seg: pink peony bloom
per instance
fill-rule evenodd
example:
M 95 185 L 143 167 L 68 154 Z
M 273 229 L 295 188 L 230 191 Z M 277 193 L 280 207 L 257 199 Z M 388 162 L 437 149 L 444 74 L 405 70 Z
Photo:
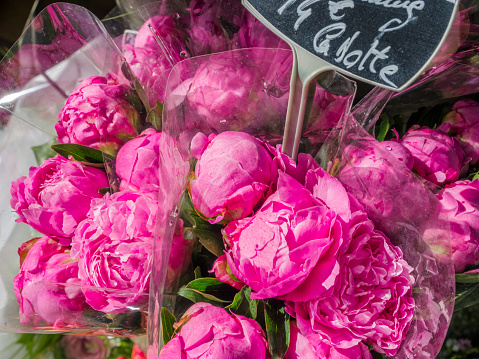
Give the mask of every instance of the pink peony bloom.
M 71 253 L 73 257 L 79 259 L 79 275 L 82 285 L 88 287 L 96 287 L 97 289 L 83 288 L 86 300 L 94 309 L 109 313 L 124 312 L 130 306 L 139 306 L 146 305 L 148 301 L 149 280 L 153 253 L 153 245 L 158 209 L 158 199 L 146 194 L 127 192 L 118 192 L 112 195 L 107 193 L 103 198 L 93 201 L 91 208 L 86 219 L 80 223 L 75 233 L 73 240 Z M 167 271 L 167 285 L 174 284 L 188 263 L 186 259 L 190 250 L 190 244 L 181 236 L 182 226 L 181 220 L 174 236 Z
M 150 108 L 155 107 L 157 102 L 163 102 L 164 100 L 167 80 L 173 66 L 172 65 L 160 50 L 154 51 L 143 48 L 136 48 L 127 44 L 124 47 L 124 55 L 134 74 L 145 88 L 146 94 L 149 100 L 149 104 Z
M 454 265 L 456 273 L 462 273 L 467 265 L 474 264 L 479 260 L 479 178 L 471 182 L 467 180 L 461 181 L 448 185 L 436 195 L 442 206 L 442 210 L 450 224 L 451 237 Z
M 125 45 L 124 53 L 128 63 L 142 84 L 146 86 L 146 91 L 150 101 L 150 107 L 154 107 L 158 101 L 163 103 L 164 99 L 167 79 L 171 70 L 174 65 L 189 56 L 186 50 L 185 43 L 186 33 L 178 29 L 172 16 L 158 15 L 150 18 L 140 28 L 135 40 L 134 46 L 129 45 Z M 169 58 L 162 50 L 150 28 L 151 27 L 166 48 Z
M 406 167 L 410 170 L 412 170 L 414 166 L 414 159 L 411 153 L 408 148 L 407 148 L 402 144 L 396 141 L 383 141 L 378 144 L 378 148 L 379 148 L 389 153 L 395 157 L 399 161 L 403 163 L 405 167 Z
M 297 161 L 295 161 L 288 156 L 282 153 L 282 145 L 277 145 L 275 149 L 275 154 L 274 161 L 278 169 L 294 178 L 297 181 L 303 185 L 305 185 L 306 177 L 306 173 L 310 170 L 314 170 L 320 168 L 319 164 L 317 163 L 311 155 L 304 153 L 299 153 Z
M 162 136 L 167 136 L 159 132 L 157 132 L 153 129 L 148 129 L 139 136 L 134 139 L 127 142 L 119 151 L 116 158 L 115 168 L 116 172 L 120 179 L 120 190 L 124 191 L 129 189 L 133 191 L 150 192 L 158 192 L 159 184 L 159 160 L 160 140 Z
M 367 346 L 362 343 L 360 343 L 352 348 L 344 349 L 335 348 L 321 341 L 311 342 L 306 337 L 302 335 L 297 326 L 295 321 L 291 319 L 290 326 L 290 344 L 286 353 L 284 359 L 319 359 L 317 358 L 326 359 L 372 359 L 372 355 Z
M 110 350 L 106 342 L 106 339 L 101 337 L 93 336 L 69 335 L 64 335 L 61 340 L 61 346 L 63 347 L 64 353 L 67 359 L 105 359 L 109 356 Z
M 229 359 L 269 359 L 270 357 L 267 347 L 267 341 L 259 324 L 254 320 L 230 313 L 224 309 L 216 307 L 206 303 L 197 303 L 190 307 L 176 326 L 181 328 L 174 338 L 160 350 L 160 359 L 187 359 L 191 358 L 200 359 L 214 358 Z
M 58 136 L 58 143 L 74 143 L 96 148 L 108 153 L 114 153 L 126 142 L 137 135 L 136 128 L 140 120 L 138 110 L 128 98 L 133 98 L 134 93 L 128 86 L 122 85 L 111 75 L 107 75 L 107 77 L 93 76 L 86 79 L 73 91 L 59 115 L 59 121 L 55 126 Z
M 290 49 L 290 46 L 284 41 L 270 30 L 258 20 L 249 12 L 247 10 L 243 10 L 242 17 L 242 24 L 238 32 L 234 35 L 233 42 L 233 48 L 250 48 L 254 47 L 263 48 L 277 48 Z
M 467 172 L 467 163 L 465 163 L 465 156 L 458 139 L 449 137 L 441 128 L 435 129 L 425 128 L 427 127 L 420 128 L 418 124 L 411 127 L 400 141 L 411 153 L 414 159 L 414 163 L 413 170 L 420 176 L 438 185 L 443 185 L 447 183 L 451 183 L 459 179 L 462 173 Z
M 337 349 L 350 349 L 363 342 L 371 344 L 376 351 L 392 356 L 397 352 L 408 330 L 414 311 L 414 302 L 412 294 L 413 279 L 411 275 L 412 269 L 403 259 L 400 249 L 392 245 L 384 234 L 374 229 L 374 225 L 363 211 L 357 210 L 352 213 L 349 232 L 350 242 L 345 242 L 346 252 L 339 257 L 340 272 L 331 292 L 326 295 L 304 302 L 287 301 L 286 311 L 296 319 L 300 332 L 313 343 L 323 342 Z
M 310 191 L 288 175 L 280 172 L 277 191 L 267 199 L 261 208 L 253 216 L 229 223 L 224 230 L 225 241 L 229 247 L 226 253 L 228 264 L 234 276 L 252 288 L 251 298 L 260 299 L 279 297 L 283 299 L 309 300 L 331 290 L 339 272 L 338 251 L 344 240 L 342 222 L 334 212 L 320 200 L 314 197 Z
M 460 141 L 466 157 L 471 158 L 470 165 L 475 167 L 479 165 L 479 103 L 470 99 L 464 99 L 455 103 L 451 112 L 448 113 L 442 121 L 451 125 L 449 133 L 457 137 Z
M 188 47 L 194 56 L 197 56 L 229 50 L 229 42 L 224 30 L 219 19 L 222 14 L 218 13 L 222 10 L 221 3 L 215 0 L 191 0 L 188 8 L 190 15 L 187 33 L 188 33 Z M 223 15 L 235 14 L 234 9 L 228 8 L 229 12 Z M 239 4 L 236 2 L 229 2 L 230 6 Z
M 319 356 L 319 354 L 315 348 L 309 340 L 300 333 L 294 320 L 290 320 L 290 343 L 286 352 L 284 359 L 312 359 L 323 358 L 328 359 L 328 356 Z
M 396 227 L 399 219 L 408 223 L 418 224 L 430 215 L 429 191 L 421 184 L 413 173 L 407 170 L 408 160 L 406 149 L 400 143 L 397 147 L 392 143 L 371 141 L 362 143 L 354 143 L 347 146 L 343 151 L 344 168 L 338 173 L 338 178 L 348 191 L 352 195 L 366 208 L 369 217 L 383 228 Z M 388 150 L 389 146 L 393 150 Z
M 192 201 L 197 211 L 214 223 L 239 219 L 249 215 L 263 198 L 275 176 L 273 169 L 272 155 L 261 142 L 245 132 L 224 132 L 218 135 L 211 135 L 205 149 L 204 134 L 198 133 L 191 143 L 199 145 L 205 151 L 201 152 L 192 147 L 192 153 L 196 153 L 199 158 L 195 170 L 195 179 L 190 182 L 190 193 Z
M 99 290 L 84 288 L 86 300 L 94 309 L 110 313 L 124 312 L 130 306 L 139 306 L 146 305 L 148 301 L 149 278 L 151 266 L 155 224 L 158 208 L 158 200 L 149 196 L 130 192 L 118 192 L 112 195 L 107 194 L 101 199 L 93 201 L 87 218 L 79 224 L 72 242 L 72 257 L 79 259 L 79 276 L 83 285 L 87 287 L 95 287 Z M 184 253 L 177 253 L 178 256 L 184 256 Z
M 220 56 L 213 56 L 198 67 L 186 95 L 192 110 L 203 118 L 211 127 L 214 131 L 243 129 L 253 122 L 256 116 L 256 112 L 261 110 L 260 108 L 263 85 L 263 76 L 255 62 L 245 63 L 243 58 L 235 53 L 225 53 Z
M 68 160 L 60 155 L 47 160 L 40 167 L 31 167 L 28 177 L 21 177 L 12 183 L 10 204 L 20 217 L 17 222 L 27 223 L 35 229 L 46 235 L 59 240 L 61 245 L 68 246 L 79 222 L 85 218 L 89 210 L 92 199 L 103 196 L 97 191 L 101 188 L 109 187 L 108 179 L 104 171 L 96 168 L 85 166 L 79 162 Z
M 82 310 L 86 309 L 85 299 L 79 287 L 80 281 L 78 277 L 78 262 L 73 260 L 70 256 L 68 248 L 60 246 L 58 241 L 45 236 L 29 242 L 28 246 L 22 246 L 19 254 L 24 257 L 19 274 L 15 277 L 13 285 L 19 306 L 20 320 L 22 324 L 39 326 L 46 325 L 51 325 L 55 327 L 68 327 L 74 325 L 81 317 Z M 26 256 L 24 250 L 29 247 Z

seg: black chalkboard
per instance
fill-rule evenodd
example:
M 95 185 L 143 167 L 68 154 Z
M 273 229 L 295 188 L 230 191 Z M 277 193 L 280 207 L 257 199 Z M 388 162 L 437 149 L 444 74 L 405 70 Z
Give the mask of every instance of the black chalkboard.
M 394 89 L 402 88 L 423 71 L 443 39 L 455 13 L 456 1 L 452 0 L 243 0 L 244 5 L 257 17 L 280 36 L 293 42 L 309 52 L 319 57 L 343 72 L 376 84 Z

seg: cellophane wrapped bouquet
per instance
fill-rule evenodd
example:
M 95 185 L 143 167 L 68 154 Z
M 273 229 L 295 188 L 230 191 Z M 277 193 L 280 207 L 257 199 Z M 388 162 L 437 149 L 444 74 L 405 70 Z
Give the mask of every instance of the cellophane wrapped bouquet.
M 148 358 L 434 358 L 439 352 L 452 317 L 455 295 L 455 272 L 460 283 L 456 300 L 468 307 L 476 292 L 478 251 L 475 218 L 479 204 L 475 176 L 475 94 L 476 1 L 464 1 L 448 41 L 430 69 L 409 89 L 394 96 L 390 91 L 374 89 L 352 108 L 357 84 L 333 71 L 318 76 L 311 84 L 298 158 L 294 159 L 283 153 L 282 144 L 293 58 L 288 46 L 242 8 L 238 0 L 193 0 L 152 3 L 137 8 L 144 22 L 138 29 L 106 28 L 86 10 L 69 4 L 53 5 L 40 14 L 1 65 L 2 170 L 1 279 L 10 292 L 1 301 L 2 326 L 9 331 L 63 331 L 134 335 L 149 330 Z

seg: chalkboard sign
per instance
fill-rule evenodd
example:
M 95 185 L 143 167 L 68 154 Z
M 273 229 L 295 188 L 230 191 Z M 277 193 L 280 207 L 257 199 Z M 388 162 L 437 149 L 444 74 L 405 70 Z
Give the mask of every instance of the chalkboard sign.
M 284 39 L 295 44 L 332 65 L 341 72 L 377 85 L 397 90 L 404 88 L 423 71 L 438 49 L 452 23 L 457 4 L 455 0 L 243 0 L 243 4 L 261 21 Z

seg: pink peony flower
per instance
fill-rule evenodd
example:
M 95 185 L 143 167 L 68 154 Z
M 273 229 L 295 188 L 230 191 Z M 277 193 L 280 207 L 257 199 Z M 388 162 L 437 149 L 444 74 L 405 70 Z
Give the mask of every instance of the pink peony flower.
M 109 355 L 111 349 L 107 346 L 106 339 L 101 337 L 93 336 L 69 335 L 64 335 L 61 340 L 61 346 L 63 347 L 64 353 L 67 359 L 106 359 Z
M 447 114 L 443 120 L 444 123 L 449 123 L 451 126 L 449 133 L 457 137 L 460 141 L 466 157 L 471 158 L 470 165 L 475 167 L 479 165 L 479 131 L 478 127 L 479 121 L 479 103 L 470 99 L 463 99 L 455 103 L 451 111 Z
M 148 302 L 149 276 L 151 267 L 153 244 L 153 235 L 158 203 L 151 196 L 128 192 L 118 192 L 112 195 L 107 193 L 102 199 L 92 201 L 92 205 L 87 218 L 79 224 L 72 242 L 72 256 L 79 260 L 79 275 L 82 285 L 88 287 L 95 287 L 99 290 L 84 288 L 86 300 L 94 309 L 110 313 L 124 312 L 128 306 L 139 306 L 144 305 Z
M 378 148 L 379 148 L 393 155 L 396 159 L 404 164 L 404 166 L 410 170 L 412 170 L 414 166 L 414 159 L 409 149 L 400 143 L 396 141 L 383 141 L 378 144 Z
M 311 155 L 304 153 L 299 153 L 297 161 L 295 161 L 288 156 L 282 153 L 282 145 L 277 145 L 275 149 L 275 154 L 274 161 L 278 169 L 294 178 L 297 181 L 303 185 L 305 185 L 306 179 L 306 175 L 309 170 L 314 170 L 320 168 L 319 164 L 317 163 Z
M 186 95 L 192 110 L 203 118 L 211 127 L 214 131 L 219 132 L 226 129 L 231 130 L 242 129 L 248 126 L 255 119 L 257 111 L 261 111 L 260 106 L 263 87 L 263 76 L 255 61 L 250 59 L 250 63 L 245 63 L 245 59 L 234 52 L 221 54 L 221 56 L 213 56 L 199 66 L 191 80 L 191 84 Z
M 214 223 L 242 218 L 250 214 L 260 201 L 264 198 L 265 194 L 274 178 L 272 157 L 261 141 L 257 140 L 249 134 L 241 132 L 224 132 L 218 135 L 211 135 L 205 149 L 205 135 L 199 132 L 193 139 L 192 144 L 199 146 L 203 150 L 192 148 L 191 152 L 196 154 L 199 158 L 195 169 L 195 179 L 190 182 L 190 193 L 192 201 L 197 211 Z
M 80 223 L 73 238 L 71 254 L 74 258 L 79 259 L 79 274 L 87 302 L 95 309 L 109 313 L 115 313 L 124 312 L 128 307 L 146 305 L 148 301 L 149 280 L 153 253 L 153 245 L 157 216 L 159 209 L 157 198 L 146 194 L 130 192 L 118 192 L 111 195 L 107 193 L 103 198 L 92 201 L 91 208 L 86 219 Z M 167 285 L 174 283 L 181 274 L 184 267 L 188 265 L 186 258 L 190 248 L 188 242 L 184 240 L 181 233 L 182 222 L 174 234 L 169 262 L 167 270 Z
M 101 188 L 109 187 L 108 179 L 104 171 L 91 167 L 87 167 L 79 162 L 68 160 L 61 156 L 57 156 L 47 160 L 40 167 L 31 167 L 28 177 L 21 177 L 12 183 L 10 204 L 20 217 L 17 222 L 27 223 L 35 229 L 46 235 L 59 240 L 61 245 L 68 246 L 79 222 L 85 218 L 89 210 L 92 199 L 103 196 L 97 191 Z
M 238 315 L 232 314 L 222 308 L 215 307 L 206 303 L 197 303 L 190 307 L 176 326 L 180 328 L 176 336 L 161 349 L 160 359 L 194 358 L 199 359 L 213 358 L 230 359 L 269 359 L 270 357 L 267 347 L 267 341 L 261 328 L 256 321 Z
M 313 343 L 323 342 L 337 349 L 350 349 L 363 342 L 371 344 L 376 351 L 392 356 L 397 352 L 406 334 L 413 316 L 414 304 L 412 293 L 413 279 L 411 275 L 412 269 L 403 259 L 400 249 L 392 245 L 382 232 L 375 230 L 373 224 L 362 210 L 355 210 L 352 215 L 349 233 L 350 240 L 343 245 L 348 249 L 339 258 L 340 271 L 330 293 L 308 301 L 286 301 L 286 311 L 296 319 L 300 332 Z
M 60 246 L 58 241 L 45 236 L 31 241 L 27 245 L 20 248 L 19 253 L 24 258 L 19 273 L 15 278 L 13 284 L 19 307 L 20 320 L 22 324 L 39 326 L 50 325 L 57 327 L 68 327 L 75 324 L 81 317 L 82 310 L 86 309 L 85 299 L 79 287 L 80 281 L 78 277 L 78 262 L 71 258 L 67 247 Z M 24 249 L 29 249 L 26 255 Z
M 134 46 L 129 45 L 125 45 L 124 53 L 128 63 L 142 84 L 146 86 L 146 91 L 150 101 L 150 107 L 154 107 L 158 101 L 163 103 L 164 99 L 167 79 L 171 70 L 174 65 L 189 56 L 186 50 L 185 43 L 186 33 L 178 29 L 175 21 L 172 16 L 158 15 L 150 18 L 140 28 L 135 40 Z M 150 25 L 168 52 L 168 57 L 161 48 L 150 28 Z
M 144 87 L 147 96 L 149 100 L 149 104 L 150 108 L 155 107 L 157 102 L 163 102 L 164 100 L 167 80 L 173 66 L 172 65 L 160 50 L 155 51 L 143 48 L 135 48 L 134 46 L 126 44 L 124 47 L 124 55 L 133 72 Z
M 154 191 L 158 193 L 159 183 L 159 152 L 160 140 L 162 136 L 167 136 L 159 132 L 157 132 L 153 129 L 148 129 L 139 136 L 134 139 L 127 142 L 119 151 L 116 158 L 115 168 L 116 172 L 120 179 L 120 190 L 124 191 L 129 189 L 133 191 L 150 192 Z
M 467 180 L 459 181 L 448 185 L 436 195 L 442 206 L 442 210 L 450 224 L 451 237 L 454 265 L 456 273 L 462 273 L 465 269 L 466 265 L 475 264 L 479 259 L 479 178 L 471 182 Z
M 58 136 L 58 143 L 74 143 L 100 149 L 108 153 L 114 153 L 126 142 L 137 135 L 136 129 L 140 119 L 138 110 L 130 100 L 134 98 L 134 93 L 128 86 L 122 85 L 111 74 L 106 77 L 93 76 L 86 79 L 73 91 L 59 115 L 59 121 L 55 126 Z
M 295 321 L 291 319 L 290 324 L 290 343 L 286 352 L 284 359 L 306 359 L 329 358 L 326 356 L 319 356 L 319 354 L 314 347 L 307 338 L 302 335 L 298 329 Z
M 430 215 L 429 191 L 419 182 L 414 174 L 407 170 L 408 161 L 407 150 L 401 144 L 395 145 L 391 143 L 371 141 L 349 144 L 343 151 L 344 168 L 338 173 L 338 178 L 348 191 L 352 195 L 366 208 L 369 217 L 383 229 L 395 226 L 398 220 L 413 224 L 420 223 Z
M 233 42 L 233 48 L 249 48 L 253 47 L 264 48 L 277 48 L 290 49 L 289 45 L 271 31 L 251 14 L 248 10 L 243 10 L 242 17 L 242 24 L 238 32 L 234 35 Z
M 411 127 L 400 141 L 411 153 L 414 159 L 414 163 L 413 170 L 420 176 L 438 185 L 443 185 L 447 183 L 451 183 L 459 179 L 462 173 L 467 172 L 467 163 L 465 163 L 465 156 L 458 139 L 449 137 L 443 130 L 443 128 L 433 129 L 424 127 L 420 129 L 419 124 Z
M 190 15 L 187 33 L 188 33 L 188 47 L 194 56 L 197 56 L 225 51 L 229 49 L 229 42 L 224 30 L 219 20 L 220 19 L 221 3 L 215 0 L 191 0 L 188 8 Z M 235 14 L 234 10 L 230 8 L 226 15 Z M 237 2 L 230 2 L 229 5 L 237 5 Z
M 321 341 L 311 342 L 304 336 L 301 333 L 297 327 L 296 322 L 292 319 L 290 326 L 290 343 L 284 359 L 315 359 L 319 358 L 324 359 L 372 359 L 372 355 L 367 346 L 362 343 L 360 343 L 352 348 L 344 349 L 335 348 Z
M 229 223 L 224 230 L 225 241 L 228 248 L 226 254 L 229 267 L 236 278 L 252 288 L 251 298 L 260 299 L 279 297 L 283 299 L 309 300 L 331 290 L 339 271 L 338 252 L 344 240 L 342 222 L 338 215 L 320 200 L 314 197 L 312 193 L 287 174 L 280 172 L 277 191 L 267 199 L 261 208 L 253 216 Z

